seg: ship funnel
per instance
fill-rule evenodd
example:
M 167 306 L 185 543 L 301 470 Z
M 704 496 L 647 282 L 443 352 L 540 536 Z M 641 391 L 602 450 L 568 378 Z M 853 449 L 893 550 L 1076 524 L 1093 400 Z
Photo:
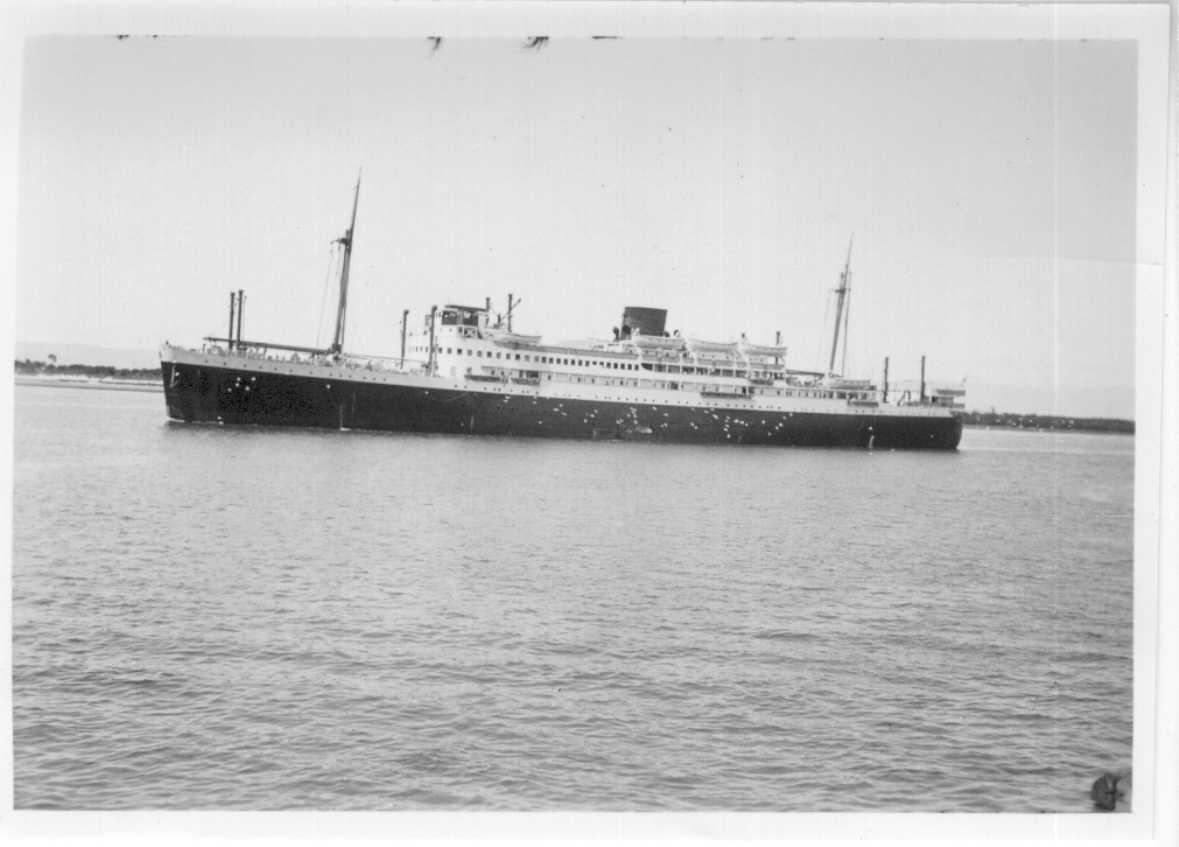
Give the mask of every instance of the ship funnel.
M 665 331 L 667 309 L 627 306 L 624 310 L 622 321 L 623 325 L 623 336 L 625 337 L 637 331 L 643 335 L 650 336 L 662 336 Z

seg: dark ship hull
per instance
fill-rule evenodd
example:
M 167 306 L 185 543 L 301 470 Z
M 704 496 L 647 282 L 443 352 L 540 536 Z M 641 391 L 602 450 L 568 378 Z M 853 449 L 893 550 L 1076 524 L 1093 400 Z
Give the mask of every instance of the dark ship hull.
M 585 439 L 612 439 L 683 443 L 956 450 L 962 434 L 962 417 L 947 412 L 938 416 L 898 414 L 891 408 L 868 407 L 832 413 L 755 408 L 742 401 L 696 404 L 595 400 L 548 396 L 538 391 L 515 391 L 508 384 L 495 392 L 450 387 L 346 380 L 190 363 L 164 361 L 163 376 L 168 416 L 178 422 L 450 434 Z

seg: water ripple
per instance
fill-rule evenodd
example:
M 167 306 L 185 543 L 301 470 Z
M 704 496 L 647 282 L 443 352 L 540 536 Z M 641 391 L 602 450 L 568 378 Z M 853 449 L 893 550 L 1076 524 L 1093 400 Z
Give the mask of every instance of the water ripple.
M 1130 763 L 1132 439 L 969 432 L 958 456 L 801 450 L 753 451 L 518 441 L 196 429 L 162 425 L 157 396 L 55 389 L 53 402 L 22 402 L 17 400 L 13 593 L 14 774 L 16 807 L 98 809 L 498 809 L 843 811 L 1085 811 L 1094 775 Z

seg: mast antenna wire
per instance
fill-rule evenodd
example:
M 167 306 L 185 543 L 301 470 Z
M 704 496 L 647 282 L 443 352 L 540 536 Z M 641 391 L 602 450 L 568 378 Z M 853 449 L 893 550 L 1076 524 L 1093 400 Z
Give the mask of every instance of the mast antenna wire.
M 851 301 L 849 296 L 846 302 L 844 314 L 843 343 L 841 370 L 842 375 L 846 376 L 848 373 L 847 369 L 848 345 L 849 334 L 848 328 L 850 317 L 850 309 Z M 850 284 L 851 274 L 849 270 L 847 277 L 848 287 L 850 290 Z
M 321 338 L 324 327 L 323 323 L 324 315 L 326 308 L 326 301 L 331 280 L 338 255 L 338 247 L 337 242 L 332 242 L 329 248 L 329 254 L 327 270 L 325 274 L 323 289 L 321 297 L 321 306 L 318 319 L 315 345 L 318 349 L 321 345 Z
M 818 371 L 820 367 L 824 350 L 825 339 L 823 338 L 823 334 L 821 331 L 819 342 L 816 351 L 814 370 Z M 831 305 L 831 291 L 829 290 L 825 299 L 825 309 L 823 319 L 821 326 L 825 332 L 826 323 L 829 317 Z
M 876 314 L 877 310 L 869 309 L 864 313 L 869 316 L 862 329 L 857 332 L 855 348 L 852 352 L 852 366 L 854 371 L 857 366 L 863 369 L 871 368 L 873 361 L 873 336 L 872 315 Z M 870 272 L 868 277 L 858 276 L 857 287 L 859 302 L 871 305 L 867 283 L 871 281 Z M 862 371 L 866 374 L 867 370 Z

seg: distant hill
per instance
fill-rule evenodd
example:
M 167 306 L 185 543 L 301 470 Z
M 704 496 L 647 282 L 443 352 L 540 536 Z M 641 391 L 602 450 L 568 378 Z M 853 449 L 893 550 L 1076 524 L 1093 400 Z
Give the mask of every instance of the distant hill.
M 159 356 L 157 351 L 113 348 L 87 345 L 47 342 L 17 342 L 15 346 L 15 359 L 20 360 L 29 359 L 34 361 L 49 362 L 49 355 L 55 355 L 58 365 L 78 364 L 129 369 L 159 368 Z

